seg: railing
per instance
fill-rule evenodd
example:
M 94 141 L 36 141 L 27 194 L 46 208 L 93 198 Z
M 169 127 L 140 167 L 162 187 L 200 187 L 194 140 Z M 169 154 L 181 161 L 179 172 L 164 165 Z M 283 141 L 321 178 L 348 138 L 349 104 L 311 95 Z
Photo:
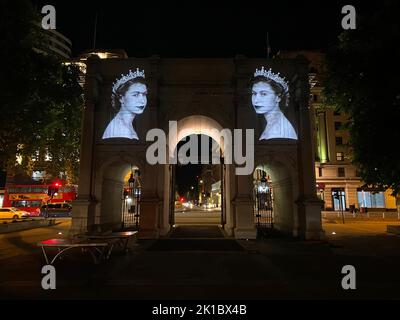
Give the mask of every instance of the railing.
M 122 229 L 137 230 L 139 230 L 140 222 L 140 192 L 137 192 L 132 195 L 127 196 L 123 199 L 122 218 Z
M 259 229 L 266 229 L 273 228 L 274 221 L 273 208 L 273 201 L 272 197 L 271 192 L 260 192 L 256 189 L 254 192 L 254 222 L 258 230 Z

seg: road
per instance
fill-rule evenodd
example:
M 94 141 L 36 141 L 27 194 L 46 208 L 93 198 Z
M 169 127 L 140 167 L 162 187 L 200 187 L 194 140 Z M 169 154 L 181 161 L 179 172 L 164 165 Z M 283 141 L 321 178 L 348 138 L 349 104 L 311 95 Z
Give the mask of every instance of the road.
M 196 209 L 186 210 L 182 212 L 175 212 L 175 224 L 196 225 L 217 225 L 221 223 L 221 211 L 214 209 L 209 209 L 207 210 L 194 208 Z

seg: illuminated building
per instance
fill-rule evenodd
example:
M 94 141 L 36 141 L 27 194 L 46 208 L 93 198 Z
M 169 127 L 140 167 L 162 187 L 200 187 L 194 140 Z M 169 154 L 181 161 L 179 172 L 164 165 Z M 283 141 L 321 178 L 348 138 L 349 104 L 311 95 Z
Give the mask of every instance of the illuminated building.
M 377 210 L 386 209 L 396 209 L 396 199 L 391 194 L 390 190 L 385 191 L 373 190 L 361 187 L 365 184 L 358 175 L 357 171 L 355 166 L 351 164 L 351 151 L 347 146 L 350 136 L 346 126 L 349 117 L 344 113 L 323 106 L 323 88 L 321 82 L 321 75 L 323 72 L 323 54 L 319 52 L 309 51 L 301 51 L 299 52 L 282 52 L 279 57 L 286 57 L 293 58 L 299 54 L 305 56 L 310 62 L 310 71 L 309 75 L 310 89 L 310 106 L 315 116 L 314 138 L 315 158 L 315 171 L 317 186 L 317 194 L 320 199 L 324 201 L 324 209 L 328 210 L 341 211 L 341 208 L 348 211 L 353 206 L 356 208 L 364 207 Z
M 72 43 L 69 39 L 59 32 L 53 29 L 45 30 L 40 27 L 41 32 L 45 35 L 46 39 L 45 45 L 43 45 L 39 48 L 34 48 L 39 52 L 46 54 L 52 54 L 58 57 L 63 60 L 70 59 L 71 55 L 72 47 Z
M 126 174 L 136 165 L 141 171 L 142 187 L 140 212 L 139 239 L 153 239 L 168 234 L 176 224 L 174 213 L 175 192 L 174 173 L 177 165 L 172 156 L 180 140 L 192 135 L 206 135 L 216 141 L 222 154 L 223 165 L 214 167 L 220 169 L 220 178 L 199 180 L 199 191 L 211 193 L 213 184 L 220 180 L 221 198 L 221 225 L 227 234 L 238 239 L 257 239 L 257 228 L 254 217 L 254 186 L 253 172 L 259 167 L 265 169 L 272 181 L 274 217 L 273 227 L 284 233 L 309 239 L 321 239 L 323 235 L 321 216 L 322 201 L 317 198 L 314 165 L 313 148 L 309 106 L 308 63 L 306 59 L 274 59 L 248 58 L 239 55 L 233 58 L 206 59 L 162 58 L 153 56 L 148 58 L 103 59 L 92 54 L 86 61 L 87 72 L 85 79 L 85 105 L 80 158 L 79 195 L 73 206 L 71 233 L 84 233 L 95 229 L 112 230 L 121 226 L 121 198 Z M 251 81 L 262 67 L 273 72 L 275 80 L 283 77 L 291 82 L 289 103 L 282 112 L 296 131 L 297 140 L 283 137 L 267 139 L 260 139 L 266 127 L 266 118 L 254 111 L 259 105 L 253 103 Z M 120 108 L 137 107 L 126 93 L 133 88 L 134 81 L 127 80 L 126 75 L 137 69 L 144 70 L 148 97 L 142 102 L 143 112 L 133 123 L 138 139 L 131 139 L 124 137 L 102 138 L 106 128 L 120 110 L 115 108 L 114 84 L 123 78 L 127 86 L 120 86 Z M 242 153 L 239 144 L 235 146 L 236 153 L 232 156 L 233 142 L 243 139 L 246 144 L 246 153 Z M 157 140 L 151 145 L 148 134 L 151 129 Z M 232 141 L 224 135 L 232 135 L 235 130 L 237 138 Z M 160 143 L 167 134 L 171 139 Z M 160 144 L 160 149 L 155 149 L 153 144 Z M 273 97 L 275 103 L 281 101 Z
M 85 81 L 86 67 L 86 61 L 89 57 L 94 55 L 99 57 L 101 59 L 112 59 L 116 58 L 120 59 L 124 59 L 128 58 L 128 57 L 125 51 L 121 49 L 113 49 L 109 50 L 103 49 L 91 49 L 83 52 L 76 58 L 71 59 L 63 63 L 66 65 L 72 64 L 77 66 L 80 70 L 81 74 L 79 82 L 82 87 L 83 87 Z

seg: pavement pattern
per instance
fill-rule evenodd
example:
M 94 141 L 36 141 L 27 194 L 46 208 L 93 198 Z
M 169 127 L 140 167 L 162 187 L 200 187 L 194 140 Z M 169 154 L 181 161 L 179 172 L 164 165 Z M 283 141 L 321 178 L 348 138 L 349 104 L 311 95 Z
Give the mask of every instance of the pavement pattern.
M 59 224 L 49 227 L 0 235 L 0 299 L 94 299 L 183 300 L 214 299 L 218 300 L 311 299 L 399 299 L 400 269 L 400 237 L 385 233 L 387 222 L 350 222 L 343 225 L 339 221 L 323 223 L 327 238 L 323 241 L 305 241 L 274 234 L 258 240 L 236 240 L 228 237 L 216 226 L 205 226 L 194 231 L 195 226 L 180 226 L 166 238 L 155 240 L 139 240 L 127 254 L 116 250 L 110 259 L 95 266 L 89 255 L 71 251 L 65 258 L 56 262 L 57 290 L 43 290 L 40 285 L 42 277 L 41 268 L 45 264 L 43 256 L 36 242 L 47 238 L 62 237 L 68 232 L 70 221 L 60 219 Z M 342 277 L 341 270 L 344 265 L 353 265 L 357 272 L 357 290 L 343 290 L 341 286 Z

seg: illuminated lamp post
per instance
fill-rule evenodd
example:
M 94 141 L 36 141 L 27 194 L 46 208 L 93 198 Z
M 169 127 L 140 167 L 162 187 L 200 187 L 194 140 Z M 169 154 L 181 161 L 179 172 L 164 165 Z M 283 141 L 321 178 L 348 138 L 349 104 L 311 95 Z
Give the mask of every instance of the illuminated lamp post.
M 261 210 L 264 210 L 266 206 L 266 197 L 267 193 L 269 190 L 268 184 L 267 183 L 266 174 L 263 170 L 262 174 L 262 178 L 260 179 L 260 183 L 257 188 L 257 196 L 258 208 L 256 216 L 257 218 L 257 223 L 258 227 L 260 226 L 261 212 Z
M 134 217 L 135 217 L 136 228 L 140 227 L 139 226 L 140 206 L 141 187 L 140 180 L 140 170 L 136 169 L 138 170 L 135 170 L 135 178 L 132 177 L 133 179 L 132 187 L 134 200 L 135 202 L 135 213 Z

